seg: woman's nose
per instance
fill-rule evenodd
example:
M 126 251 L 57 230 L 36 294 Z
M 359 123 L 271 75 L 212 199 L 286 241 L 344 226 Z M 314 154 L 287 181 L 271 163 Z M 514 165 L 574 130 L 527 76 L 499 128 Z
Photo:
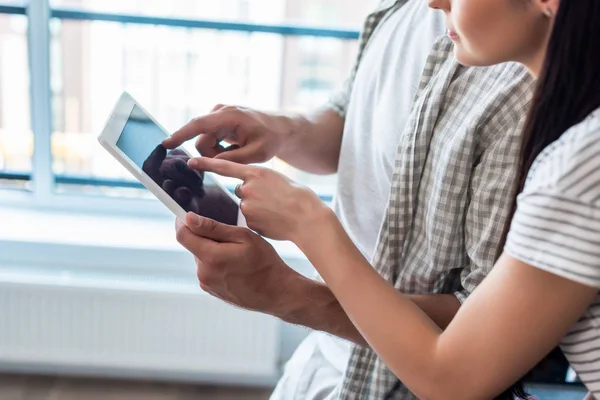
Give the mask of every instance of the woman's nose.
M 433 9 L 437 9 L 445 11 L 448 11 L 450 2 L 449 0 L 428 0 L 428 6 Z

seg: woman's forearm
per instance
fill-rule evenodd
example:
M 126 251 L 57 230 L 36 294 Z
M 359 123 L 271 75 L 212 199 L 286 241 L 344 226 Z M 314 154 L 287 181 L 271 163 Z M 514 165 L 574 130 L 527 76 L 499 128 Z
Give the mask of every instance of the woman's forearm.
M 503 256 L 489 276 L 462 306 L 446 330 L 442 331 L 424 312 L 387 282 L 373 269 L 353 244 L 335 217 L 323 217 L 318 225 L 297 235 L 293 240 L 306 255 L 321 275 L 363 337 L 401 381 L 422 400 L 449 399 L 489 399 L 499 394 L 526 373 L 553 348 L 583 313 L 597 294 L 597 290 L 533 267 L 508 256 Z
M 318 240 L 308 236 L 304 239 L 300 238 L 297 244 L 321 274 L 344 308 L 349 317 L 374 350 L 380 354 L 389 367 L 407 383 L 412 382 L 411 388 L 424 388 L 416 393 L 422 399 L 432 398 L 433 394 L 428 392 L 436 378 L 432 374 L 437 342 L 441 329 L 411 301 L 402 296 L 373 269 L 347 236 L 340 225 L 334 222 L 321 225 Z

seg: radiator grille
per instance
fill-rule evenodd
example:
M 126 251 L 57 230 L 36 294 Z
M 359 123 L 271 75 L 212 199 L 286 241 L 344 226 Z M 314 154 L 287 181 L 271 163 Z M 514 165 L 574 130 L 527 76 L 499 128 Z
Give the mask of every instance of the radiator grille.
M 210 374 L 243 376 L 258 379 L 273 378 L 277 375 L 278 333 L 279 323 L 273 318 L 236 309 L 204 294 L 184 290 L 179 293 L 171 288 L 167 291 L 119 288 L 69 285 L 53 285 L 39 282 L 33 283 L 14 282 L 0 279 L 0 363 L 17 363 L 31 365 L 59 365 L 77 368 L 133 370 L 137 376 L 142 371 L 164 372 L 169 375 L 180 373 L 188 376 Z

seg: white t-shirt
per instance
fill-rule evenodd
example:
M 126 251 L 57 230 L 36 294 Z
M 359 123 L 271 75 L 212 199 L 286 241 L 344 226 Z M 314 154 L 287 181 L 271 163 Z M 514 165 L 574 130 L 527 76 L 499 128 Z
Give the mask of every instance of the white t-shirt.
M 397 147 L 409 115 L 427 57 L 436 38 L 444 34 L 446 27 L 443 13 L 430 9 L 424 0 L 409 0 L 405 5 L 390 12 L 375 30 L 365 50 L 355 79 L 346 117 L 338 171 L 338 185 L 333 207 L 348 234 L 367 259 L 372 258 L 388 201 Z M 284 373 L 271 399 L 275 400 L 304 399 L 331 399 L 336 386 L 341 383 L 349 355 L 349 343 L 324 333 L 313 332 L 300 346 L 286 366 Z
M 584 121 L 569 130 L 556 142 L 542 152 L 532 167 L 523 192 L 518 198 L 518 204 L 505 249 L 506 253 L 530 265 L 584 285 L 600 289 L 600 108 Z M 560 345 L 565 355 L 586 386 L 596 397 L 600 399 L 600 297 L 599 295 L 586 312 L 562 340 Z

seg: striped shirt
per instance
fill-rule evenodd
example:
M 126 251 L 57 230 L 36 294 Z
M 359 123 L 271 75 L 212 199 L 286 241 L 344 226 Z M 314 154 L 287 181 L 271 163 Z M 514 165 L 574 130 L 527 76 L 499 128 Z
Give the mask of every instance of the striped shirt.
M 518 206 L 510 231 L 505 251 L 512 256 L 530 265 L 584 285 L 600 289 L 600 108 L 584 121 L 570 129 L 557 141 L 543 151 L 532 167 L 523 192 L 518 196 Z M 600 399 L 600 295 L 561 341 L 561 347 L 570 363 L 590 391 Z

